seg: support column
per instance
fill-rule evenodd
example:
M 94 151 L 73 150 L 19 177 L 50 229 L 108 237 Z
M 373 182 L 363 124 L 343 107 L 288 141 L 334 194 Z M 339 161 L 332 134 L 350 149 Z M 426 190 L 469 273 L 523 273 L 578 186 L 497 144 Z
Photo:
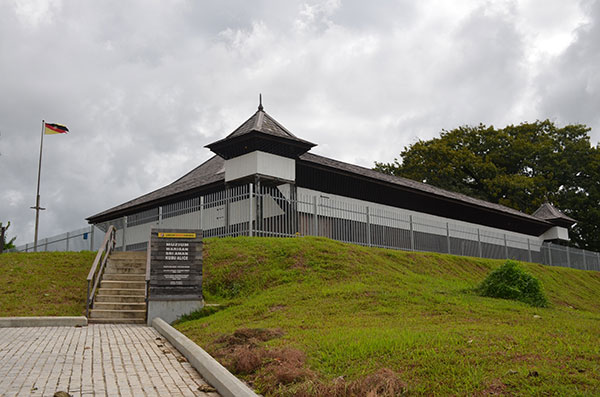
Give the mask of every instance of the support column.
M 317 197 L 315 196 L 313 196 L 313 205 L 314 225 L 314 236 L 318 236 L 318 214 Z
M 450 223 L 446 222 L 446 231 L 447 249 L 447 253 L 450 254 L 451 252 L 450 237 L 449 224 Z
M 94 251 L 94 225 L 91 225 L 90 228 L 90 251 Z
M 414 239 L 413 220 L 412 215 L 409 215 L 410 229 L 410 247 L 411 251 L 414 251 L 415 248 Z
M 127 220 L 127 216 L 124 216 L 123 219 L 122 239 L 122 251 L 125 252 L 126 250 L 126 238 Z
M 249 218 L 248 235 L 253 237 L 254 210 L 254 192 L 253 185 L 251 182 L 249 185 L 249 209 L 248 220 Z
M 371 247 L 371 232 L 370 215 L 370 211 L 368 205 L 366 208 L 366 222 L 367 246 Z
M 294 235 L 299 232 L 299 225 L 298 212 L 297 207 L 298 209 L 297 185 L 290 183 L 290 204 L 288 207 L 288 211 L 290 212 L 289 217 L 291 230 L 291 234 Z

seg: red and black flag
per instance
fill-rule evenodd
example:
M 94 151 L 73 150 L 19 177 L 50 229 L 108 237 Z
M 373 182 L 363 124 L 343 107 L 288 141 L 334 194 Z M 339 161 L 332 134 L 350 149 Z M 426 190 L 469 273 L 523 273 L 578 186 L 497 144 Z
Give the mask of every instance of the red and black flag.
M 67 127 L 63 125 L 54 123 L 46 123 L 45 125 L 44 134 L 48 135 L 49 134 L 61 134 L 66 133 L 69 131 Z

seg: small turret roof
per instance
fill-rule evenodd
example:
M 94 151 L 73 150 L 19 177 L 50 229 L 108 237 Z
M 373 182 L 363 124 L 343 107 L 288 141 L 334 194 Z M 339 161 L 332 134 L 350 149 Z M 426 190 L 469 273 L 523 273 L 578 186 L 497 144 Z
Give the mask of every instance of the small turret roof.
M 561 226 L 568 227 L 572 225 L 578 221 L 568 216 L 563 213 L 549 202 L 544 202 L 533 214 L 533 216 L 550 222 L 557 225 Z

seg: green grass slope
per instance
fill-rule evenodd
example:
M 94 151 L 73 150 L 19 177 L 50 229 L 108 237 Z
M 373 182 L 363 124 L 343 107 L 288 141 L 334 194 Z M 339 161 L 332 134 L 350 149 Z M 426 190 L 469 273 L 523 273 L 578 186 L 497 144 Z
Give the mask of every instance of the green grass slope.
M 519 302 L 480 297 L 472 291 L 500 261 L 369 248 L 335 242 L 327 239 L 306 237 L 289 239 L 249 238 L 207 239 L 204 253 L 204 290 L 207 303 L 223 303 L 227 308 L 196 319 L 179 322 L 178 328 L 265 395 L 303 395 L 326 396 L 375 395 L 600 395 L 600 273 L 523 263 L 524 268 L 541 281 L 550 302 L 550 308 L 534 308 Z
M 3 253 L 0 257 L 0 317 L 21 316 L 77 316 L 85 314 L 86 278 L 94 259 L 96 252 L 53 252 L 31 253 Z

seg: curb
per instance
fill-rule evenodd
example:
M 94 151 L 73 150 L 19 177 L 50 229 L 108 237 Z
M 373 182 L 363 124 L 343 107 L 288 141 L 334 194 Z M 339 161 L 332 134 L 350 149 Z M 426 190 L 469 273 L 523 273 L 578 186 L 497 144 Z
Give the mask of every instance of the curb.
M 35 327 L 80 326 L 88 326 L 87 318 L 83 316 L 75 317 L 58 317 L 46 316 L 44 317 L 0 317 L 0 328 L 17 327 Z
M 208 383 L 212 386 L 224 397 L 259 397 L 253 391 L 224 367 L 205 351 L 181 333 L 172 327 L 159 317 L 153 319 L 152 326 L 182 353 L 193 367 L 203 376 Z

